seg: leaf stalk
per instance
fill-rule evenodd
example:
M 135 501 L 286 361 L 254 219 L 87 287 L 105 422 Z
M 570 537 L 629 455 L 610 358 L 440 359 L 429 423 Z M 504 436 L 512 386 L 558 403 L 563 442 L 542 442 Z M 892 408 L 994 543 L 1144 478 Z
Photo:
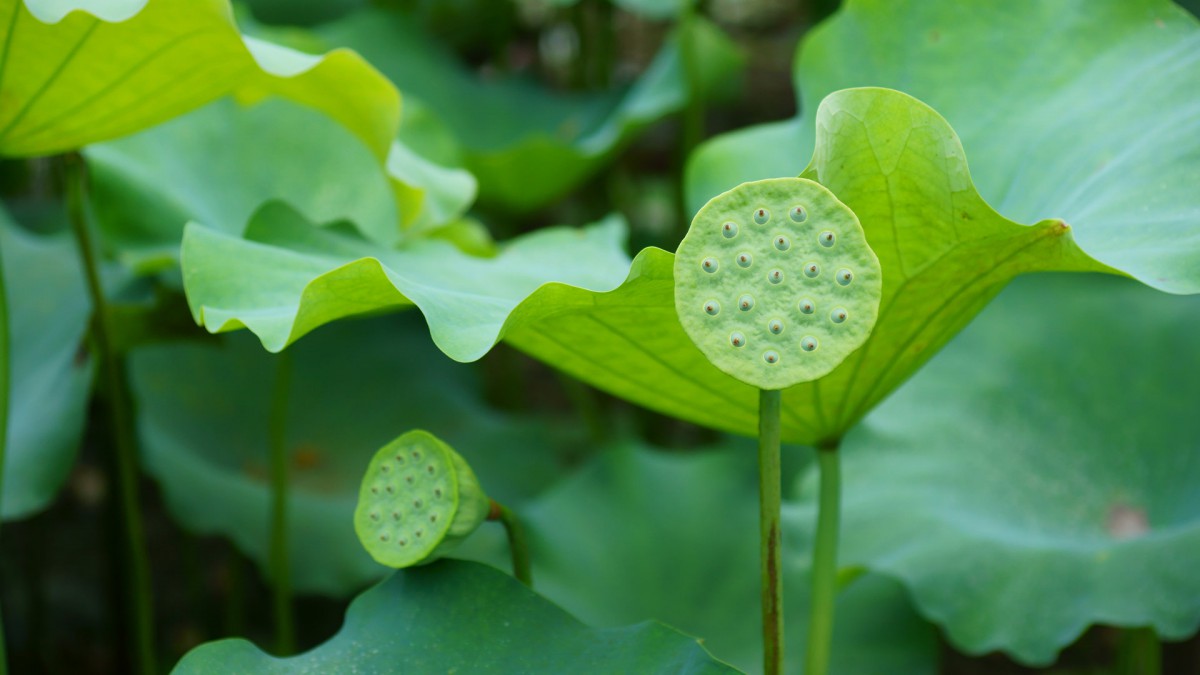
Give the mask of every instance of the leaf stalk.
M 840 522 L 840 458 L 836 443 L 819 447 L 817 451 L 819 472 L 819 494 L 817 530 L 813 553 L 812 574 L 812 600 L 806 660 L 805 675 L 825 675 L 828 671 L 831 655 L 836 596 L 838 590 L 837 567 L 837 553 Z

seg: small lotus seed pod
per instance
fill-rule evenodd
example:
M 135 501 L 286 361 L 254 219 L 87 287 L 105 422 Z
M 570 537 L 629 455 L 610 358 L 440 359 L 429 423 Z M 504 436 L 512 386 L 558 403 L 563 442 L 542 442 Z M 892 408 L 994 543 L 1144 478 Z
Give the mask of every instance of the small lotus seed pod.
M 364 547 L 376 561 L 388 566 L 398 568 L 428 563 L 450 552 L 486 519 L 490 503 L 469 466 L 451 447 L 425 431 L 415 430 L 398 437 L 378 451 L 367 468 L 354 517 L 356 533 Z M 390 518 L 380 518 L 383 513 L 390 514 Z M 376 490 L 382 484 L 385 490 Z
M 683 329 L 712 363 L 729 375 L 763 389 L 780 389 L 821 377 L 835 368 L 868 338 L 878 315 L 882 276 L 878 262 L 854 213 L 823 186 L 803 178 L 782 178 L 747 183 L 714 198 L 699 211 L 678 250 L 674 270 L 676 307 Z M 852 283 L 845 285 L 834 271 L 853 270 Z M 738 224 L 736 237 L 726 237 L 725 223 Z M 706 310 L 710 302 L 725 310 L 713 315 Z M 704 260 L 712 260 L 715 273 L 705 273 Z M 717 260 L 729 266 L 717 273 Z
M 727 238 L 733 238 L 737 236 L 738 232 L 738 225 L 731 221 L 727 221 L 722 226 L 722 234 Z

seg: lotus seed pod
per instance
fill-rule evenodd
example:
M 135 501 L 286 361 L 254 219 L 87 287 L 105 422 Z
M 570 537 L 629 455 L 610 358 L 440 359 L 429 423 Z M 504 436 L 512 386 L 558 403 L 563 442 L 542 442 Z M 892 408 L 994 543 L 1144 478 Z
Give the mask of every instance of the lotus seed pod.
M 746 183 L 714 198 L 698 212 L 677 252 L 674 270 L 676 308 L 685 331 L 714 365 L 733 377 L 763 389 L 781 389 L 826 375 L 866 341 L 877 319 L 882 287 L 882 271 L 855 214 L 822 185 L 802 178 L 781 178 Z M 707 312 L 709 306 L 734 306 L 740 311 Z M 717 265 L 731 259 L 737 264 Z
M 469 466 L 451 447 L 425 431 L 415 430 L 396 438 L 378 451 L 369 465 L 363 480 L 355 513 L 355 530 L 363 546 L 376 561 L 386 566 L 398 568 L 427 563 L 447 554 L 478 527 L 487 517 L 490 503 Z

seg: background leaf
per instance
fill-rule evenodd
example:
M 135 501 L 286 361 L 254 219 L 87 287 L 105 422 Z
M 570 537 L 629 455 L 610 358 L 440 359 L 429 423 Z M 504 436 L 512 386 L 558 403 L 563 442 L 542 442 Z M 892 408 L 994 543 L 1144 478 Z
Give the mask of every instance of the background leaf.
M 1122 280 L 1086 277 L 1022 280 L 1009 290 L 920 374 L 846 438 L 842 560 L 894 576 L 907 584 L 921 613 L 943 626 L 956 647 L 973 654 L 1000 649 L 1029 664 L 1047 665 L 1091 623 L 1154 627 L 1164 639 L 1182 639 L 1200 628 L 1200 496 L 1200 424 L 1193 412 L 1200 406 L 1200 383 L 1191 376 L 1200 366 L 1193 339 L 1200 326 L 1200 301 L 1165 296 Z
M 1200 293 L 1200 193 L 1194 187 L 1200 179 L 1200 36 L 1196 19 L 1169 2 L 1156 0 L 1012 4 L 994 1 L 966 5 L 951 0 L 888 2 L 853 0 L 805 39 L 794 69 L 804 111 L 836 89 L 864 86 L 894 87 L 923 100 L 948 119 L 961 136 L 980 194 L 1003 215 L 1021 223 L 1060 217 L 1074 228 L 1080 247 L 1100 262 L 1131 274 L 1148 285 L 1174 293 Z M 811 127 L 797 121 L 714 141 L 694 155 L 687 179 L 688 200 L 692 210 L 738 181 L 799 173 L 805 154 L 794 154 L 811 144 Z M 787 128 L 791 142 L 757 143 Z M 735 174 L 739 180 L 719 185 Z
M 19 228 L 0 209 L 0 253 L 4 258 L 4 283 L 9 299 L 11 375 L 10 414 L 4 472 L 3 500 L 0 515 L 5 520 L 27 517 L 48 506 L 68 476 L 82 436 L 91 381 L 90 361 L 86 355 L 85 339 L 91 310 L 75 246 L 69 237 L 33 235 Z
M 476 372 L 446 359 L 433 347 L 418 316 L 409 315 L 341 323 L 294 347 L 286 429 L 291 491 L 288 532 L 294 589 L 343 596 L 382 576 L 388 570 L 371 560 L 354 533 L 353 516 L 363 473 L 375 452 L 394 437 L 416 427 L 424 428 L 453 444 L 472 466 L 489 496 L 516 505 L 541 492 L 580 454 L 580 434 L 544 417 L 503 415 L 482 403 Z M 136 350 L 130 359 L 132 386 L 137 400 L 140 436 L 146 468 L 161 484 L 171 513 L 189 530 L 228 536 L 245 554 L 267 570 L 270 507 L 268 421 L 277 358 L 265 353 L 249 335 L 226 336 L 219 345 L 163 345 Z
M 188 654 L 174 670 L 175 674 L 225 672 L 284 673 L 371 671 L 504 673 L 525 672 L 623 672 L 724 673 L 737 672 L 710 657 L 697 642 L 667 627 L 650 622 L 618 629 L 591 629 L 507 576 L 478 563 L 444 560 L 430 565 L 399 571 L 355 600 L 347 613 L 345 627 L 329 641 L 304 655 L 283 659 L 271 658 L 244 640 L 226 640 L 201 646 Z

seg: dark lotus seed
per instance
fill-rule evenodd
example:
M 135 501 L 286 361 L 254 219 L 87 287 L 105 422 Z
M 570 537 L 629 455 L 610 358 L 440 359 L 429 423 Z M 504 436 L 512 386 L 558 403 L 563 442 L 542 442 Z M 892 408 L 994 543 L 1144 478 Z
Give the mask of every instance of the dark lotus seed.
M 399 539 L 398 544 L 402 547 L 406 547 L 408 543 L 406 539 Z
M 378 512 L 371 512 L 370 514 L 370 518 L 375 521 L 379 520 L 380 516 Z
M 415 530 L 414 534 L 416 538 L 421 538 L 423 535 L 423 530 Z
M 716 316 L 720 311 L 720 307 L 719 303 L 715 300 L 710 300 L 704 304 L 704 310 L 708 315 L 712 316 Z
M 804 314 L 811 314 L 814 312 L 815 306 L 812 300 L 807 299 L 803 299 L 799 301 L 798 306 L 799 311 Z
M 814 278 L 818 276 L 820 272 L 819 264 L 814 263 L 810 263 L 805 266 L 805 275 L 810 278 Z
M 735 332 L 730 335 L 730 342 L 733 347 L 739 348 L 745 345 L 746 338 L 741 332 Z
M 768 328 L 771 333 L 776 335 L 780 334 L 783 330 L 783 325 L 781 321 L 777 319 L 768 322 Z
M 807 219 L 807 214 L 805 209 L 801 206 L 798 205 L 793 207 L 790 213 L 790 216 L 793 221 L 798 223 L 803 222 Z
M 415 508 L 420 509 L 422 506 L 422 501 L 419 499 L 415 500 L 414 500 L 413 504 Z
M 837 272 L 837 280 L 840 285 L 845 286 L 849 285 L 853 279 L 853 274 L 850 269 L 843 268 Z
M 378 487 L 373 486 L 371 489 L 372 494 L 378 495 L 379 491 Z
M 405 458 L 403 456 L 398 454 L 395 458 L 398 463 L 402 464 L 405 462 Z
M 769 220 L 770 216 L 769 211 L 763 208 L 758 208 L 754 213 L 754 219 L 756 223 L 761 224 L 765 224 Z
M 832 247 L 835 242 L 835 234 L 831 231 L 823 231 L 818 236 L 819 243 L 826 248 Z
M 389 541 L 390 537 L 385 533 L 379 536 L 380 541 L 385 542 Z
M 437 514 L 432 514 L 429 519 L 431 523 L 436 523 L 438 518 Z
M 406 482 L 410 485 L 414 483 L 414 476 L 410 475 L 405 478 Z
M 774 245 L 777 250 L 784 251 L 788 250 L 790 247 L 790 241 L 785 235 L 779 235 L 774 238 Z
M 747 294 L 741 296 L 738 301 L 739 310 L 748 311 L 754 307 L 755 302 L 752 296 Z
M 386 473 L 390 471 L 390 466 L 386 464 L 382 464 L 380 468 L 382 473 Z
M 722 227 L 722 231 L 723 235 L 727 238 L 732 238 L 737 236 L 738 232 L 738 227 L 736 223 L 730 222 L 725 222 Z
M 843 323 L 846 319 L 848 315 L 846 310 L 841 308 L 837 308 L 831 313 L 830 317 L 831 321 L 838 324 Z
M 767 350 L 769 351 L 764 352 L 763 357 L 764 361 L 769 364 L 774 364 L 778 362 L 779 358 L 778 353 L 772 350 Z
M 401 516 L 399 512 L 393 512 L 392 515 L 393 519 L 398 521 L 399 519 L 400 521 Z
M 745 252 L 743 252 L 738 255 L 736 259 L 737 263 L 740 267 L 747 268 L 752 264 L 752 254 Z
M 434 466 L 432 465 L 428 465 L 427 467 L 427 471 L 430 475 L 434 475 L 436 470 Z
M 411 453 L 411 454 L 414 460 L 418 460 L 419 461 L 421 457 L 420 453 L 416 451 L 415 451 Z
M 702 269 L 709 273 L 713 273 L 717 271 L 718 267 L 718 261 L 714 258 L 710 257 L 706 258 L 702 261 Z
M 817 347 L 817 340 L 811 336 L 807 336 L 801 339 L 801 346 L 804 351 L 809 352 L 814 351 Z
M 436 498 L 440 499 L 442 496 L 442 492 L 441 488 L 436 488 L 434 491 L 435 498 Z
M 394 487 L 390 484 L 385 487 L 386 492 L 389 494 L 394 494 Z
M 783 278 L 783 273 L 780 269 L 775 269 L 768 273 L 768 280 L 773 284 L 778 284 L 782 282 Z

